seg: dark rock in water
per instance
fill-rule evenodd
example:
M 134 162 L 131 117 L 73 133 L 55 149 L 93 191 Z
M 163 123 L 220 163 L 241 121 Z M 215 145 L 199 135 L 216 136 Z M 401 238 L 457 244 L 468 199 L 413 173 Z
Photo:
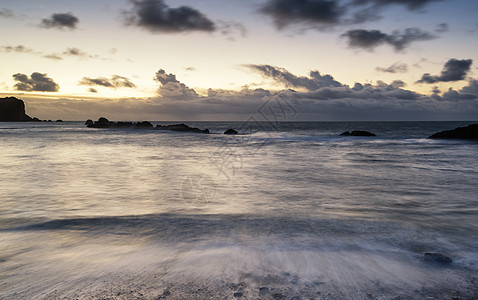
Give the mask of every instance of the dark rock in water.
M 426 252 L 425 254 L 424 252 L 422 259 L 425 261 L 429 262 L 433 262 L 447 264 L 452 262 L 453 260 L 449 257 L 440 253 L 430 252 Z
M 113 122 L 103 117 L 102 117 L 97 120 L 99 121 L 94 122 L 90 119 L 85 122 L 85 125 L 90 128 L 124 128 L 145 129 L 149 129 L 168 130 L 186 132 L 205 133 L 209 133 L 208 129 L 203 130 L 198 128 L 188 126 L 184 124 L 164 125 L 157 125 L 156 127 L 151 123 L 147 121 L 137 122 L 138 123 L 130 122 Z
M 167 130 L 185 132 L 205 133 L 208 134 L 210 130 L 206 129 L 202 130 L 198 128 L 187 126 L 189 125 L 181 124 L 175 124 L 171 125 L 157 125 L 155 129 L 162 130 Z
M 340 136 L 376 136 L 375 134 L 367 131 L 363 131 L 357 130 L 359 131 L 351 131 L 353 132 L 346 131 L 340 134 Z
M 478 124 L 473 124 L 466 127 L 459 127 L 455 129 L 451 130 L 443 131 L 436 133 L 427 138 L 432 139 L 461 139 L 474 140 L 478 140 Z
M 239 298 L 243 296 L 243 293 L 241 292 L 236 292 L 232 295 L 234 295 L 234 297 Z
M 134 123 L 134 128 L 139 129 L 153 129 L 154 127 L 151 123 L 147 121 L 142 121 L 144 122 L 139 122 L 135 124 Z
M 342 133 L 341 132 L 340 136 L 350 136 L 351 135 L 349 131 L 346 131 Z
M 36 117 L 33 117 L 32 122 L 41 122 L 41 120 Z
M 84 123 L 90 128 L 110 128 L 110 121 L 107 119 L 103 117 L 101 117 L 95 122 L 88 122 L 92 120 L 88 120 Z
M 238 134 L 238 131 L 237 131 L 233 129 L 227 129 L 224 133 L 224 134 L 229 135 L 234 135 Z
M 110 127 L 113 128 L 133 128 L 135 125 L 135 123 L 131 122 L 124 122 L 118 121 L 120 122 L 110 122 Z
M 63 120 L 59 119 L 60 120 L 56 120 L 56 122 L 63 122 Z
M 4 98 L 0 98 L 0 122 L 23 122 L 32 121 L 33 119 L 25 113 L 25 105 L 23 101 L 14 97 L 6 97 Z
M 350 135 L 353 136 L 376 136 L 375 134 L 367 131 L 352 131 Z

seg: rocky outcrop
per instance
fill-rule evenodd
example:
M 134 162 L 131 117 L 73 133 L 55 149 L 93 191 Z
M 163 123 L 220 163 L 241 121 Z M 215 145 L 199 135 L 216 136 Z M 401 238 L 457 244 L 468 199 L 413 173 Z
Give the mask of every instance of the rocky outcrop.
M 350 132 L 348 131 L 344 132 L 339 136 L 376 136 L 375 134 L 367 131 L 363 131 L 357 130 L 359 131 L 354 131 Z
M 455 129 L 451 130 L 443 131 L 436 133 L 430 136 L 429 139 L 457 139 L 474 140 L 478 140 L 478 124 L 473 124 L 466 127 L 459 127 Z
M 237 131 L 233 129 L 227 129 L 224 133 L 224 134 L 229 135 L 234 135 L 238 134 L 238 131 Z
M 91 120 L 87 120 L 85 123 L 87 127 L 92 128 L 110 128 L 111 126 L 111 122 L 107 119 L 103 117 L 101 117 L 97 120 L 99 121 L 94 122 Z
M 0 121 L 5 122 L 21 122 L 32 121 L 33 119 L 25 113 L 25 105 L 23 101 L 14 97 L 7 97 L 5 98 L 0 98 Z
M 90 128 L 125 128 L 144 129 L 148 129 L 167 130 L 184 132 L 205 133 L 209 133 L 209 129 L 201 129 L 189 126 L 184 124 L 162 125 L 157 125 L 156 127 L 151 123 L 147 121 L 137 122 L 138 123 L 130 122 L 113 122 L 103 117 L 101 117 L 95 122 L 90 119 L 85 122 L 85 125 Z
M 157 125 L 155 129 L 162 130 L 167 130 L 185 132 L 203 133 L 207 134 L 209 133 L 209 129 L 202 129 L 204 130 L 195 127 L 191 127 L 187 125 L 183 124 L 175 124 L 171 125 Z

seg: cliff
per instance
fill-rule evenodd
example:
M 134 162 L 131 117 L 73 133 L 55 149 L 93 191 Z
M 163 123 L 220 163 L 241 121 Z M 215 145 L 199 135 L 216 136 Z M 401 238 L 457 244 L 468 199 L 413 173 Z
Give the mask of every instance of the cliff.
M 0 122 L 19 122 L 32 121 L 32 118 L 25 113 L 25 105 L 23 101 L 14 97 L 8 97 L 4 98 L 0 98 Z

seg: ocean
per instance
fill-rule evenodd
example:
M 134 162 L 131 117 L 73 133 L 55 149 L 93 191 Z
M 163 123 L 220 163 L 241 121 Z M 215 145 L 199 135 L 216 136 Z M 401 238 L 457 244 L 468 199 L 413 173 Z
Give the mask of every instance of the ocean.
M 0 123 L 0 299 L 378 299 L 478 299 L 478 143 L 458 140 L 431 140 L 425 138 L 436 132 L 474 123 L 464 122 L 260 122 L 252 118 L 244 122 L 186 122 L 191 126 L 210 129 L 211 134 L 186 133 L 152 130 L 86 128 L 83 122 L 43 123 Z M 341 137 L 340 132 L 364 129 L 376 133 L 377 137 Z M 423 259 L 426 252 L 440 253 L 452 259 L 451 263 Z M 222 135 L 227 128 L 238 129 L 239 135 Z M 176 122 L 152 122 L 156 124 L 171 124 Z

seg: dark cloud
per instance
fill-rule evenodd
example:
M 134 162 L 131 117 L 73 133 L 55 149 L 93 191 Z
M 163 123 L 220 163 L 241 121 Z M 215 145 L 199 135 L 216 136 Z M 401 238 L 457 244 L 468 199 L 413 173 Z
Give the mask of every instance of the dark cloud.
M 45 74 L 33 72 L 30 77 L 27 75 L 19 73 L 12 75 L 15 81 L 18 81 L 14 86 L 15 89 L 21 91 L 29 91 L 52 92 L 56 92 L 60 89 L 57 83 L 56 83 L 50 78 Z
M 381 72 L 390 73 L 404 73 L 408 72 L 408 68 L 407 64 L 397 62 L 386 68 L 382 67 L 376 67 L 376 70 Z
M 282 84 L 287 87 L 300 88 L 304 88 L 310 91 L 316 90 L 322 87 L 338 87 L 343 85 L 337 81 L 330 75 L 322 75 L 317 71 L 311 71 L 308 77 L 299 77 L 290 73 L 286 70 L 282 68 L 276 67 L 269 65 L 255 65 L 251 64 L 245 66 L 255 71 L 260 73 L 262 76 L 273 79 L 275 81 Z
M 19 46 L 4 46 L 0 47 L 0 50 L 1 48 L 3 52 L 8 52 L 25 53 L 36 53 L 33 49 L 26 47 L 22 45 L 17 45 Z
M 429 83 L 444 82 L 448 82 L 464 80 L 471 67 L 472 61 L 471 59 L 461 60 L 454 59 L 450 59 L 450 60 L 446 62 L 442 71 L 440 75 L 436 76 L 433 76 L 428 73 L 423 74 L 422 78 L 416 83 Z
M 429 3 L 443 1 L 441 0 L 354 0 L 353 4 L 360 5 L 365 5 L 370 4 L 378 6 L 390 5 L 395 4 L 404 6 L 410 10 L 415 10 L 419 9 L 423 7 L 427 4 Z
M 449 29 L 449 25 L 446 23 L 442 23 L 440 24 L 436 27 L 435 32 L 440 33 L 447 32 Z
M 158 90 L 158 94 L 163 97 L 176 98 L 186 99 L 195 98 L 198 96 L 195 91 L 184 84 L 177 80 L 175 74 L 167 74 L 164 69 L 160 69 L 156 74 L 155 79 L 161 83 L 161 86 Z
M 7 9 L 6 9 L 5 8 L 0 10 L 0 17 L 7 18 L 13 18 L 14 16 L 13 12 L 11 10 Z
M 295 24 L 308 24 L 331 25 L 339 23 L 341 18 L 345 13 L 345 7 L 339 5 L 338 1 L 330 0 L 268 0 L 259 11 L 260 12 L 272 18 L 273 21 L 277 28 L 281 29 L 287 26 Z
M 88 91 L 92 93 L 98 93 L 98 91 L 97 90 L 93 88 L 89 88 Z
M 385 44 L 392 46 L 396 51 L 400 51 L 406 48 L 413 42 L 430 40 L 436 37 L 417 28 L 408 28 L 403 31 L 405 32 L 396 31 L 391 34 L 387 34 L 377 30 L 370 30 L 360 29 L 350 30 L 343 34 L 342 36 L 348 39 L 348 43 L 350 47 L 372 50 L 378 46 Z
M 80 85 L 93 86 L 101 86 L 111 88 L 135 88 L 136 86 L 135 84 L 131 82 L 128 78 L 122 76 L 116 75 L 112 75 L 111 78 L 100 77 L 96 78 L 83 77 L 83 78 L 79 83 Z
M 77 24 L 79 21 L 79 19 L 71 13 L 56 13 L 58 14 L 53 14 L 50 18 L 42 20 L 41 26 L 47 28 L 59 28 L 61 29 L 66 28 L 71 29 L 75 29 Z
M 211 32 L 216 29 L 215 24 L 205 15 L 199 11 L 189 6 L 182 6 L 175 8 L 171 8 L 162 0 L 130 0 L 134 7 L 133 7 L 132 11 L 126 12 L 126 21 L 128 25 L 135 25 L 146 29 L 152 32 L 161 33 L 173 33 L 199 31 Z

